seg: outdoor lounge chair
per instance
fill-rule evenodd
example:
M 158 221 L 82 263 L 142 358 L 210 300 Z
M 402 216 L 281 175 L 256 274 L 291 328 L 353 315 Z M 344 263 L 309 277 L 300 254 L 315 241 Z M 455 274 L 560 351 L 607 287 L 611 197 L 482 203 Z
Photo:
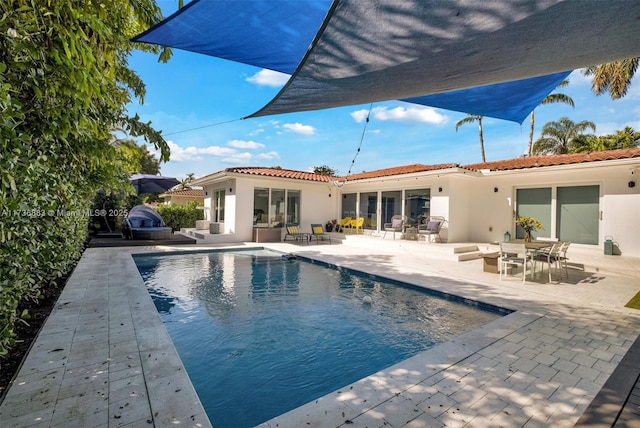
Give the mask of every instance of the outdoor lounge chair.
M 309 234 L 309 239 L 311 240 L 315 239 L 319 244 L 319 241 L 328 241 L 331 245 L 331 238 L 328 234 L 324 233 L 324 230 L 321 224 L 311 224 L 311 229 L 312 231 L 310 235 Z
M 498 260 L 498 267 L 500 276 L 500 280 L 502 280 L 503 272 L 507 275 L 507 268 L 510 266 L 523 266 L 522 280 L 523 284 L 525 283 L 527 271 L 527 265 L 532 264 L 531 272 L 532 270 L 532 277 L 534 273 L 534 261 L 532 256 L 526 248 L 524 243 L 504 242 L 500 242 L 500 252 Z
M 138 205 L 131 208 L 123 222 L 122 229 L 122 236 L 127 239 L 142 240 L 169 239 L 172 234 L 172 228 L 166 226 L 162 218 L 156 211 L 149 207 L 144 205 Z
M 395 233 L 398 232 L 402 233 L 405 221 L 404 217 L 400 215 L 393 215 L 390 223 L 384 223 L 383 227 L 384 231 L 383 240 L 389 230 L 393 232 L 393 238 L 395 241 Z
M 295 241 L 305 241 L 309 242 L 309 234 L 305 233 L 299 231 L 299 226 L 296 224 L 287 224 L 285 228 L 286 228 L 286 232 L 283 241 L 286 241 L 288 237 Z
M 418 225 L 418 233 L 425 236 L 425 240 L 427 240 L 430 244 L 432 241 L 432 236 L 437 237 L 441 242 L 440 232 L 443 225 L 445 221 L 444 217 L 438 216 L 430 216 L 426 224 L 422 224 Z

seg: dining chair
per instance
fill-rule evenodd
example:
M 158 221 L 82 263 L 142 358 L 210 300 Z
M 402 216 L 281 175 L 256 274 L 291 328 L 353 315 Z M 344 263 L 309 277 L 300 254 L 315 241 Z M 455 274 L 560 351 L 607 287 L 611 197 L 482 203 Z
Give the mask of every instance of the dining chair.
M 527 265 L 531 264 L 532 276 L 535 269 L 533 265 L 534 261 L 531 253 L 526 248 L 524 243 L 502 242 L 500 244 L 500 252 L 498 260 L 500 277 L 502 281 L 503 270 L 507 275 L 507 267 L 512 266 L 523 266 L 522 282 L 525 283 L 527 272 Z
M 571 243 L 571 241 L 563 241 L 562 243 L 561 241 L 561 246 L 559 249 L 558 254 L 559 264 L 563 267 L 566 274 L 567 279 L 569 275 L 568 270 L 568 261 L 567 252 Z
M 560 259 L 559 252 L 563 243 L 554 243 L 551 247 L 538 251 L 533 254 L 534 263 L 539 261 L 543 266 L 545 262 L 548 264 L 548 268 L 549 282 L 553 282 L 552 281 L 551 269 L 553 264 L 561 277 L 560 264 L 559 265 Z M 541 271 L 544 272 L 544 267 L 542 267 Z

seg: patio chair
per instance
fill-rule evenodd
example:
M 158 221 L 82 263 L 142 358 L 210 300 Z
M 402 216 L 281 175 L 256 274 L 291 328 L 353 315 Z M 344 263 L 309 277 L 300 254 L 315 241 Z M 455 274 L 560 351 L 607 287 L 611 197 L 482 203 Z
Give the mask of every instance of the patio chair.
M 384 223 L 383 227 L 384 231 L 383 240 L 389 230 L 393 232 L 393 238 L 395 241 L 395 233 L 398 232 L 402 233 L 405 221 L 404 217 L 400 215 L 393 215 L 390 223 Z
M 309 240 L 311 240 L 315 239 L 318 244 L 320 240 L 324 241 L 328 241 L 331 245 L 331 238 L 328 234 L 324 233 L 324 230 L 321 224 L 311 224 L 311 228 L 312 232 L 309 236 Z
M 286 228 L 286 232 L 283 241 L 286 241 L 289 237 L 296 241 L 309 241 L 309 234 L 305 233 L 299 231 L 299 226 L 296 224 L 287 224 L 285 228 Z
M 432 236 L 438 238 L 441 242 L 440 232 L 443 225 L 445 221 L 444 217 L 438 216 L 430 216 L 426 224 L 422 224 L 418 225 L 418 233 L 425 236 L 425 240 L 427 240 L 430 244 L 432 241 Z
M 531 270 L 533 276 L 534 269 L 533 265 L 534 261 L 532 255 L 527 250 L 524 243 L 502 242 L 500 244 L 500 251 L 498 259 L 498 267 L 500 276 L 500 280 L 502 280 L 503 270 L 507 275 L 507 267 L 512 266 L 523 266 L 523 273 L 522 282 L 525 283 L 527 271 L 527 265 L 532 264 Z
M 543 250 L 537 251 L 533 254 L 533 258 L 534 262 L 541 262 L 542 264 L 547 263 L 548 265 L 549 282 L 552 282 L 551 269 L 554 264 L 555 268 L 561 275 L 559 262 L 560 260 L 559 253 L 562 243 L 554 243 L 551 247 Z M 542 272 L 544 269 L 542 267 Z
M 363 233 L 364 220 L 366 220 L 362 217 L 357 217 L 359 218 L 353 219 L 351 221 L 350 227 L 352 231 L 355 230 L 355 233 L 358 234 L 358 230 L 359 230 Z
M 346 217 L 341 219 L 340 219 L 338 223 L 336 228 L 336 232 L 340 232 L 345 233 L 345 228 L 350 227 L 351 221 L 351 217 Z
M 567 279 L 569 275 L 568 272 L 568 261 L 567 252 L 571 243 L 570 241 L 562 241 L 561 246 L 558 251 L 558 257 L 560 266 L 564 268 L 564 271 L 566 274 Z

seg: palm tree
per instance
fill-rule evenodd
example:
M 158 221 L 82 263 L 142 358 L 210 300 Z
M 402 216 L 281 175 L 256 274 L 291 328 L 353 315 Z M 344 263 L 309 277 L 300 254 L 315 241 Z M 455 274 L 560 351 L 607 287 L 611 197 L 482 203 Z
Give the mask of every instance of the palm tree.
M 567 95 L 559 93 L 553 93 L 546 96 L 537 106 L 556 103 L 560 103 L 560 102 L 568 104 L 573 108 L 574 104 L 572 98 Z M 530 118 L 530 128 L 528 148 L 527 154 L 530 156 L 532 155 L 532 150 L 535 118 L 534 117 L 534 110 L 532 110 Z M 569 84 L 569 80 L 565 79 L 557 85 L 556 89 L 565 87 Z
M 470 115 L 465 118 L 461 120 L 456 123 L 456 133 L 459 127 L 465 124 L 470 123 L 478 122 L 479 132 L 480 145 L 482 158 L 482 163 L 486 162 L 483 138 L 482 120 L 483 116 L 479 115 Z
M 631 81 L 638 67 L 639 61 L 639 57 L 612 62 L 586 68 L 582 73 L 586 76 L 593 76 L 592 83 L 592 89 L 595 95 L 601 95 L 608 91 L 613 100 L 622 98 L 627 94 Z
M 533 146 L 533 154 L 537 155 L 548 154 L 564 154 L 569 153 L 570 144 L 575 140 L 579 140 L 583 135 L 584 131 L 590 128 L 594 133 L 597 127 L 593 122 L 587 121 L 583 121 L 575 123 L 565 116 L 558 121 L 549 122 L 542 128 L 541 137 L 537 140 Z
M 181 180 L 180 185 L 179 183 L 178 189 L 181 190 L 191 189 L 191 184 L 190 184 L 194 177 L 194 173 L 188 173 L 185 179 Z

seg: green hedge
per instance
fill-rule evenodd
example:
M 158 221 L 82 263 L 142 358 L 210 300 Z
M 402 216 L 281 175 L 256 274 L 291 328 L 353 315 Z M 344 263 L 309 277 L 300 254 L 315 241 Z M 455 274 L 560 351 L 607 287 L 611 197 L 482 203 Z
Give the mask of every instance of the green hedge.
M 15 324 L 28 319 L 28 314 L 18 312 L 21 302 L 40 298 L 41 291 L 72 270 L 82 254 L 91 218 L 91 199 L 98 189 L 120 190 L 127 175 L 111 131 L 119 130 L 133 136 L 142 136 L 162 152 L 161 160 L 168 160 L 168 146 L 160 134 L 136 115 L 131 116 L 127 110 L 134 101 L 144 98 L 144 84 L 128 66 L 127 60 L 134 46 L 130 41 L 131 37 L 159 21 L 162 13 L 153 0 L 105 0 L 94 2 L 3 0 L 0 4 L 0 149 L 0 357 L 15 343 Z M 151 46 L 138 46 L 142 49 L 159 53 L 159 49 Z
M 204 210 L 201 208 L 197 208 L 197 202 L 194 201 L 185 206 L 176 204 L 164 205 L 158 206 L 157 210 L 167 226 L 172 228 L 175 232 L 183 228 L 194 228 L 197 220 L 204 220 Z

